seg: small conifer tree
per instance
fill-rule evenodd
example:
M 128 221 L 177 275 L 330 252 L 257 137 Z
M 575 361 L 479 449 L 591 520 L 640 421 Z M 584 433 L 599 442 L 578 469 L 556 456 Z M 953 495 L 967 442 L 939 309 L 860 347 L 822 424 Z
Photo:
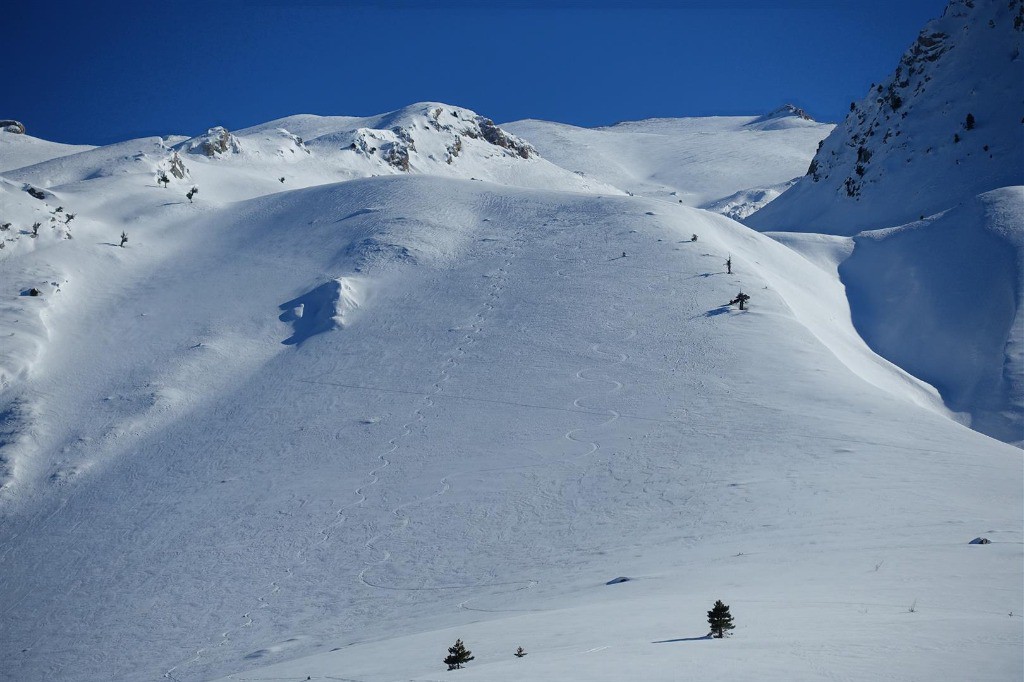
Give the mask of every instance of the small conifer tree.
M 167 175 L 163 170 L 158 173 L 157 180 L 158 184 L 162 184 L 166 188 L 169 183 L 169 179 Z
M 528 654 L 527 653 L 522 646 L 518 647 L 514 655 L 520 658 L 525 656 Z
M 972 130 L 975 125 L 975 119 L 972 113 L 968 113 L 965 120 L 964 128 L 967 130 Z
M 463 664 L 476 658 L 470 654 L 472 652 L 466 649 L 461 639 L 457 639 L 454 645 L 448 648 L 449 655 L 442 661 L 448 666 L 448 670 L 461 669 Z
M 708 620 L 711 630 L 711 635 L 716 638 L 724 638 L 728 631 L 734 629 L 733 620 L 729 610 L 729 606 L 725 604 L 720 600 L 717 600 L 712 610 L 708 611 Z
M 122 233 L 119 246 L 123 248 L 128 239 L 126 232 L 122 231 Z
M 199 191 L 197 187 L 193 186 L 186 195 L 190 203 L 193 203 L 193 198 Z

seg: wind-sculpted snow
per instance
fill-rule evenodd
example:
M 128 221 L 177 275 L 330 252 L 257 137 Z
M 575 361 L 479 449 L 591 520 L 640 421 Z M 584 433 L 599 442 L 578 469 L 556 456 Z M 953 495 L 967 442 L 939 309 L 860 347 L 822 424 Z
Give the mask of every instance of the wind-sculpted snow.
M 279 319 L 293 325 L 293 335 L 282 342 L 286 344 L 299 344 L 315 335 L 343 327 L 348 322 L 348 318 L 359 308 L 359 294 L 350 278 L 337 278 L 320 285 L 301 296 L 278 306 L 283 312 Z
M 779 197 L 743 220 L 757 229 L 853 236 L 857 247 L 838 271 L 849 293 L 854 322 L 868 343 L 880 354 L 939 389 L 947 405 L 978 430 L 1011 443 L 1024 443 L 1023 364 L 1020 358 L 1020 225 L 1024 224 L 1024 151 L 1020 130 L 1024 119 L 1021 38 L 1024 33 L 1024 2 L 951 0 L 942 17 L 927 24 L 892 74 L 852 107 L 847 119 L 824 141 L 805 176 Z
M 938 388 L 951 409 L 970 414 L 972 427 L 995 438 L 1024 445 L 1024 357 L 1022 353 L 1024 322 L 1021 317 L 1024 252 L 1024 186 L 993 191 L 935 218 L 897 228 L 859 234 L 852 256 L 843 262 L 839 271 L 848 293 L 855 325 L 872 349 Z

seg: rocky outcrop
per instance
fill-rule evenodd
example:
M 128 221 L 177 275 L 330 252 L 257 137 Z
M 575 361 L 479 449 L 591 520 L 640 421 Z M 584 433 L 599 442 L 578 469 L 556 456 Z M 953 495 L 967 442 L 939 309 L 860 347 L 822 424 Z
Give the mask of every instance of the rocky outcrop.
M 184 163 L 179 154 L 175 151 L 172 155 L 170 162 L 169 172 L 175 177 L 179 179 L 184 179 L 188 173 L 188 171 Z
M 536 149 L 520 138 L 503 130 L 490 119 L 465 109 L 429 104 L 418 110 L 414 107 L 382 117 L 375 128 L 359 127 L 343 138 L 343 147 L 400 172 L 426 171 L 433 162 L 442 162 L 451 166 L 470 158 L 481 161 L 496 157 L 528 159 L 537 155 Z
M 398 142 L 390 142 L 385 145 L 383 152 L 383 159 L 390 165 L 404 172 L 409 171 L 409 157 L 410 147 Z
M 10 133 L 17 134 L 25 134 L 26 132 L 25 126 L 21 122 L 14 120 L 0 120 L 0 130 Z
M 189 153 L 201 153 L 210 158 L 214 158 L 229 153 L 238 153 L 242 150 L 238 139 L 223 127 L 219 126 L 208 129 L 206 134 L 187 141 L 183 144 Z
M 509 134 L 494 124 L 492 120 L 484 117 L 478 116 L 476 122 L 482 138 L 489 143 L 513 151 L 521 157 L 525 159 L 536 153 L 532 146 L 516 137 Z

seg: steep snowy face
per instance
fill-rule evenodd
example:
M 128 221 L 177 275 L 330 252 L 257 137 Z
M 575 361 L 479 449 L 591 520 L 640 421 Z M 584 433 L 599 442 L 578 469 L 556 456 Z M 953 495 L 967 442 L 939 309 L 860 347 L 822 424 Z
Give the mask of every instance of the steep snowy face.
M 1020 54 L 1024 31 L 1024 2 L 1020 0 L 951 0 L 942 17 L 927 24 L 889 77 L 874 86 L 862 100 L 852 103 L 848 117 L 825 139 L 810 165 L 806 176 L 789 192 L 745 221 L 756 229 L 817 232 L 849 235 L 864 230 L 903 224 L 947 209 L 984 191 L 1024 183 L 1024 146 L 1021 142 L 1024 123 L 1024 57 Z
M 971 428 L 1008 442 L 1024 446 L 1024 318 L 1021 311 L 1022 295 L 1018 264 L 1024 257 L 1024 187 L 1009 187 L 983 194 L 938 217 L 895 228 L 866 232 L 855 237 L 855 250 L 838 268 L 849 299 L 853 322 L 866 342 L 883 356 L 939 389 L 950 409 L 969 415 Z

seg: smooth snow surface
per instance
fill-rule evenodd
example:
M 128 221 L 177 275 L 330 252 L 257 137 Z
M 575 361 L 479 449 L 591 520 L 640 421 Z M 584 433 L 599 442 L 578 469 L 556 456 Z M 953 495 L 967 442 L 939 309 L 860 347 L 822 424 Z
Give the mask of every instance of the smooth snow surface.
M 56 143 L 36 138 L 26 134 L 13 133 L 0 129 L 0 173 L 52 159 L 94 149 L 94 147 L 87 145 L 71 145 Z
M 704 207 L 728 214 L 728 210 L 718 210 L 711 206 L 742 191 L 769 191 L 805 173 L 818 143 L 827 136 L 834 126 L 805 119 L 785 107 L 766 116 L 659 119 L 620 123 L 614 126 L 590 129 L 555 123 L 531 120 L 513 122 L 502 126 L 533 143 L 543 156 L 564 167 L 639 195 L 660 198 L 690 206 Z M 762 195 L 746 214 L 766 203 Z
M 858 263 L 863 243 L 836 236 L 799 250 L 672 197 L 630 197 L 606 175 L 576 174 L 548 160 L 543 143 L 498 134 L 472 111 L 427 103 L 371 119 L 297 116 L 250 129 L 130 141 L 9 171 L 0 184 L 6 230 L 0 257 L 0 458 L 0 679 L 21 681 L 334 679 L 355 680 L 678 680 L 683 671 L 711 671 L 726 680 L 1021 678 L 1024 549 L 1021 451 L 959 424 L 933 388 L 875 354 L 856 332 L 863 299 L 849 303 L 837 269 Z M 743 124 L 712 119 L 707 130 L 737 154 L 705 161 L 710 184 L 694 194 L 723 197 L 760 181 L 742 173 Z M 731 639 L 707 641 L 705 613 L 718 598 L 730 604 L 738 626 Z M 448 674 L 440 660 L 457 637 L 477 656 L 464 671 Z M 741 290 L 751 296 L 749 311 L 727 305 Z
M 854 322 L 863 337 L 878 353 L 939 388 L 952 409 L 971 413 L 973 427 L 994 437 L 1024 445 L 1024 328 L 1021 273 L 1024 262 L 1024 186 L 985 193 L 969 204 L 928 220 L 889 230 L 867 232 L 857 237 L 852 257 L 844 262 L 839 271 L 848 293 Z

